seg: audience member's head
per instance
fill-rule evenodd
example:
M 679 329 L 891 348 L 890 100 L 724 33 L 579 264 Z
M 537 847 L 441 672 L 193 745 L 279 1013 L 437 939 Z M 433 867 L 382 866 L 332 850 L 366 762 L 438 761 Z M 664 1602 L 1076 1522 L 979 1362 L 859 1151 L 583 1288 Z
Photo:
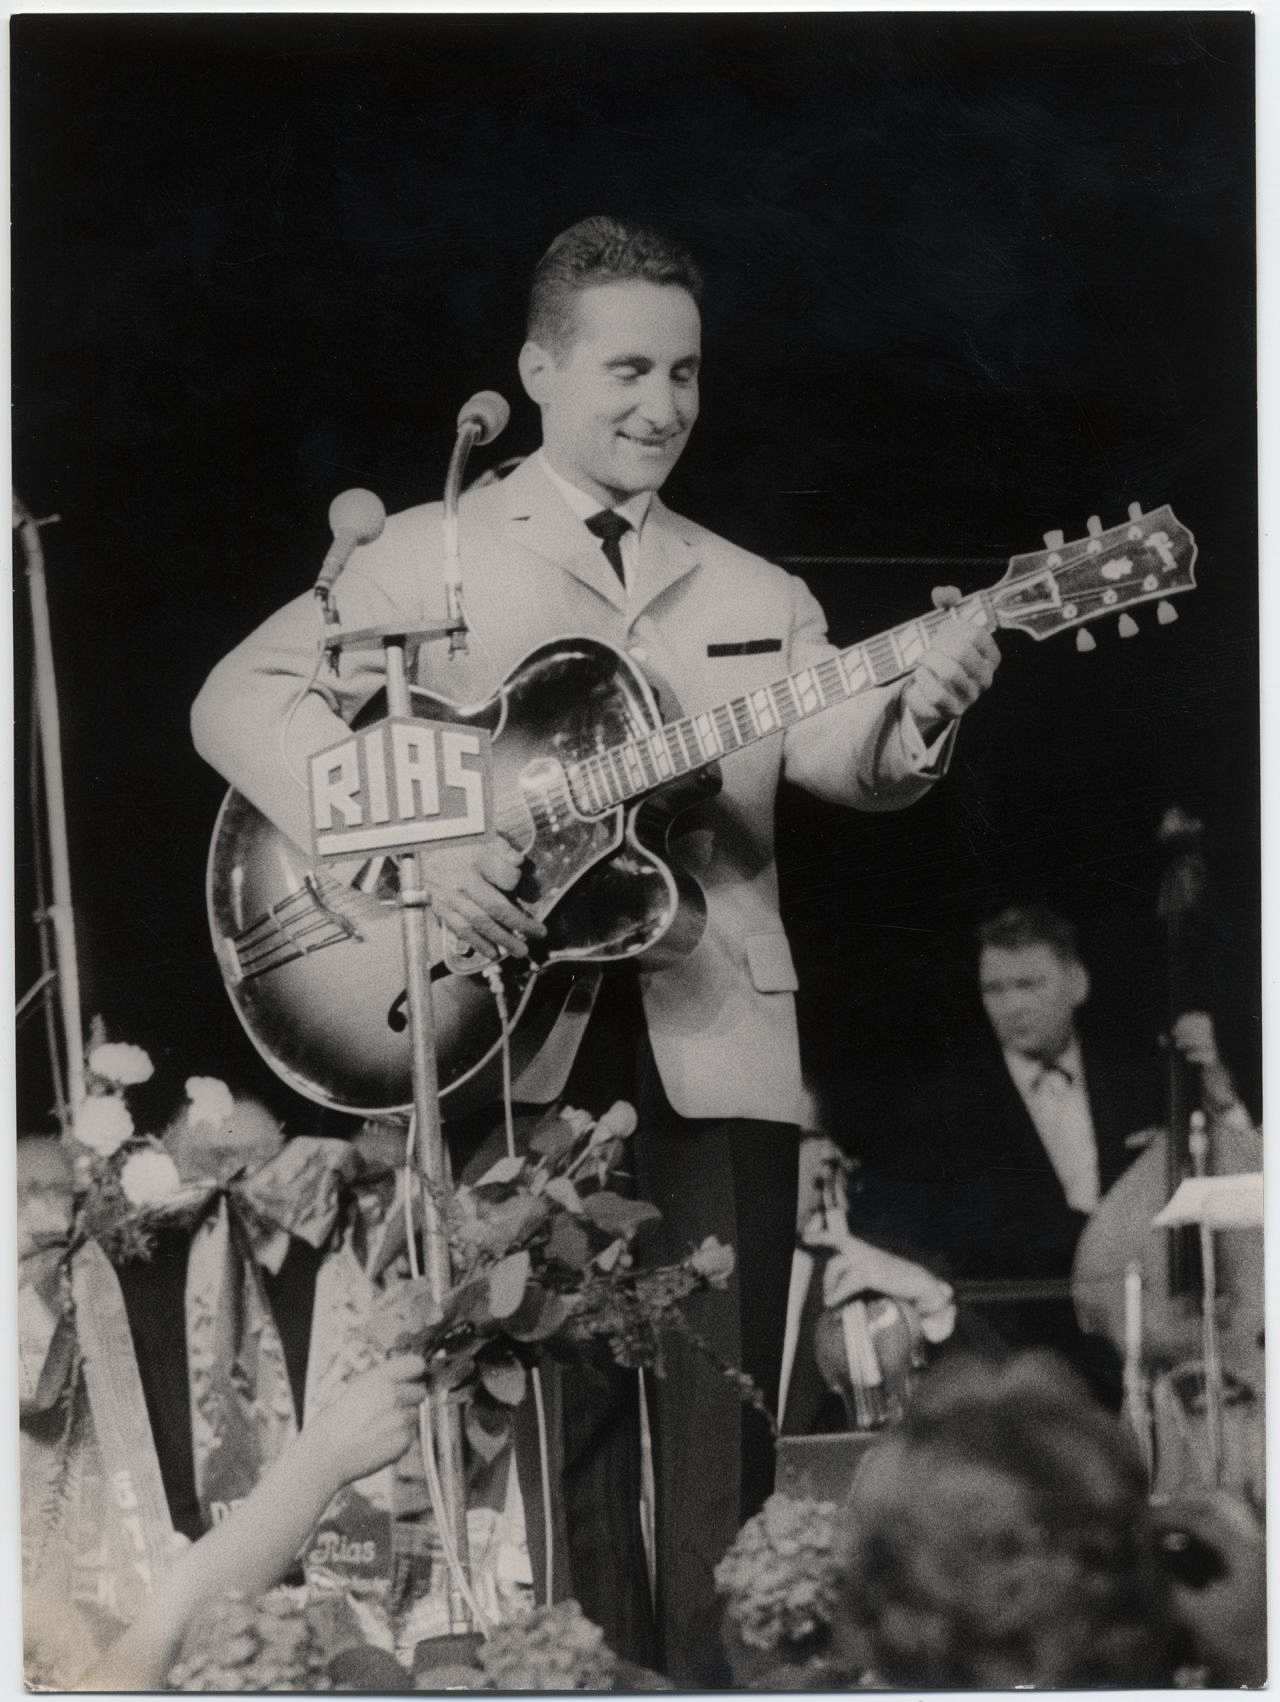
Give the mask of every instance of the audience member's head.
M 977 935 L 979 951 L 978 968 L 982 1002 L 1001 1048 L 1049 1063 L 1056 1061 L 1073 1036 L 1075 1013 L 1089 996 L 1089 975 L 1081 960 L 1075 925 L 1044 907 L 1028 905 L 1007 908 L 979 926 Z
M 855 1479 L 848 1508 L 846 1598 L 852 1635 L 864 1640 L 879 1680 L 902 1687 L 991 1688 L 1167 1684 L 1186 1653 L 1172 1614 L 1170 1589 L 1148 1518 L 1144 1472 L 1126 1436 L 1061 1362 L 1046 1354 L 1027 1354 L 1000 1368 L 986 1361 L 957 1361 L 934 1372 L 905 1419 L 865 1460 Z

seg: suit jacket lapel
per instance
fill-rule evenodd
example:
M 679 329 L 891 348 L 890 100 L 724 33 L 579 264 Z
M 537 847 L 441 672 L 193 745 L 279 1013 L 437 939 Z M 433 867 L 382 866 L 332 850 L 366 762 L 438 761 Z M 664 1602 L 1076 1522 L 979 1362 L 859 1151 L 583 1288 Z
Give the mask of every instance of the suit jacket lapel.
M 532 456 L 508 476 L 501 487 L 509 536 L 521 546 L 558 565 L 624 614 L 627 608 L 625 592 L 601 550 L 600 544 L 565 502 Z
M 693 529 L 667 508 L 655 493 L 645 522 L 640 553 L 640 569 L 629 607 L 633 619 L 643 612 L 673 584 L 693 571 L 699 565 L 699 556 L 693 541 Z

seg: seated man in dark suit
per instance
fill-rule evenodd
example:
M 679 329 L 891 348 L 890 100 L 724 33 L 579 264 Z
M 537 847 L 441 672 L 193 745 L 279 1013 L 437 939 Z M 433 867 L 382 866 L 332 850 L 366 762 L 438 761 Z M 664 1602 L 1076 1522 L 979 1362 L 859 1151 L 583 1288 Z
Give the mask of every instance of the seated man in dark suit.
M 873 1106 L 850 1105 L 847 1129 L 832 1128 L 862 1159 L 850 1191 L 849 1227 L 870 1241 L 913 1255 L 964 1289 L 966 1283 L 1040 1283 L 1040 1297 L 992 1302 L 983 1308 L 986 1319 L 1011 1347 L 1051 1346 L 1071 1359 L 1102 1395 L 1118 1400 L 1118 1367 L 1109 1345 L 1080 1334 L 1067 1288 L 1077 1244 L 1089 1216 L 1162 1117 L 1157 1049 L 1090 1026 L 1083 1012 L 1091 985 L 1072 924 L 1044 908 L 1027 906 L 1005 910 L 978 929 L 978 981 L 988 1024 L 974 1047 L 882 1095 Z M 1235 1097 L 1206 1015 L 1188 1012 L 1175 1024 L 1171 1040 L 1201 1071 L 1206 1098 L 1217 1102 Z

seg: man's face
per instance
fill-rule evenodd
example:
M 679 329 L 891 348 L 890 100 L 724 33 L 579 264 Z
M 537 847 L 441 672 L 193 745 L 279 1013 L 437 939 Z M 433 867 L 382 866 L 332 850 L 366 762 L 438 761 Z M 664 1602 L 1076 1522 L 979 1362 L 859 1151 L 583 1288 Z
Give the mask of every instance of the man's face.
M 631 281 L 594 286 L 576 294 L 573 342 L 557 362 L 552 352 L 528 342 L 521 353 L 520 370 L 527 390 L 542 412 L 544 449 L 558 473 L 610 507 L 643 490 L 659 489 L 679 459 L 697 416 L 699 407 L 700 317 L 694 300 L 682 287 Z
M 1087 971 L 1078 963 L 1062 959 L 1048 944 L 1033 944 L 1015 948 L 985 947 L 981 953 L 979 967 L 982 1002 L 1001 1048 L 1052 1062 L 1066 1046 L 1072 1034 L 1075 1011 L 1088 995 Z

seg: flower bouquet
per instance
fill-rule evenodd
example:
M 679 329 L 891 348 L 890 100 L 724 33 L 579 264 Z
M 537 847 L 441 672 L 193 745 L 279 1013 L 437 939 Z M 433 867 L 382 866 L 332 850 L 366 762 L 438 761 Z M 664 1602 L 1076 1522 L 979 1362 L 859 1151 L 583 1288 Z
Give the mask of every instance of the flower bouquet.
M 602 1341 L 621 1366 L 662 1368 L 662 1333 L 669 1329 L 689 1331 L 681 1309 L 692 1294 L 727 1283 L 735 1264 L 732 1250 L 711 1237 L 678 1261 L 643 1268 L 635 1262 L 634 1243 L 641 1228 L 661 1215 L 653 1205 L 627 1197 L 611 1185 L 637 1121 L 632 1107 L 620 1101 L 596 1121 L 580 1111 L 565 1110 L 540 1122 L 522 1153 L 510 1153 L 442 1203 L 454 1280 L 440 1305 L 432 1300 L 426 1278 L 413 1279 L 383 1296 L 370 1318 L 370 1334 L 382 1350 L 422 1352 L 437 1383 L 463 1401 L 465 1436 L 482 1460 L 493 1460 L 509 1440 L 513 1412 L 526 1395 L 529 1369 L 546 1353 L 573 1353 Z M 726 1365 L 722 1368 L 750 1400 L 760 1398 L 749 1380 Z

